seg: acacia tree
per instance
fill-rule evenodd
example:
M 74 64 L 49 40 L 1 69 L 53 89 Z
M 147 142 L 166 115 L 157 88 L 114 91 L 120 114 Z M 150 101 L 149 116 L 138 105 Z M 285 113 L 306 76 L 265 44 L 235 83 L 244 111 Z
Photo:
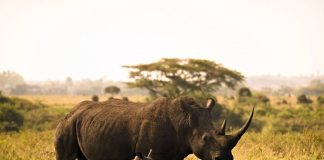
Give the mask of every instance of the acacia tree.
M 230 88 L 234 88 L 238 83 L 244 80 L 244 76 L 240 73 L 236 71 L 232 70 L 226 68 L 221 65 L 209 60 L 197 59 L 192 59 L 164 58 L 156 62 L 148 64 L 143 64 L 127 66 L 122 66 L 131 69 L 129 73 L 129 77 L 135 81 L 127 83 L 129 87 L 133 87 L 144 88 L 148 90 L 151 96 L 155 97 L 158 96 L 166 96 L 173 97 L 183 95 L 190 95 L 198 93 L 209 94 L 215 91 L 222 86 L 226 86 Z
M 120 92 L 120 88 L 116 86 L 108 86 L 104 89 L 104 93 L 108 93 L 111 94 L 112 98 L 114 95 L 114 94 L 118 94 Z

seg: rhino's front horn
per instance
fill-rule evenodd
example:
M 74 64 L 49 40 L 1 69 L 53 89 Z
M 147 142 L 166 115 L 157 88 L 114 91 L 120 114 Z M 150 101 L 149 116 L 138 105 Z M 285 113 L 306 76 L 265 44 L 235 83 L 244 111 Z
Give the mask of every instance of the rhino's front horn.
M 252 109 L 252 111 L 249 118 L 245 123 L 239 130 L 229 136 L 232 138 L 230 138 L 230 142 L 229 143 L 231 147 L 234 147 L 240 139 L 243 134 L 245 133 L 249 126 L 252 120 L 254 112 L 254 110 L 255 104 Z

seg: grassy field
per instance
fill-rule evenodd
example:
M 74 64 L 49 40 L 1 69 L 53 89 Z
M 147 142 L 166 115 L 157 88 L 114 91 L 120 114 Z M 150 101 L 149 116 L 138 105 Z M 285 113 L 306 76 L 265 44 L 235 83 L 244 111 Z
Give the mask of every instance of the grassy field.
M 233 154 L 236 160 L 272 160 L 276 159 L 289 160 L 324 160 L 324 107 L 315 104 L 309 105 L 298 105 L 291 100 L 289 105 L 262 105 L 257 107 L 255 117 L 253 121 L 254 126 L 242 138 L 234 149 Z M 46 105 L 46 107 L 41 107 L 31 113 L 26 112 L 30 117 L 25 120 L 29 127 L 25 127 L 19 132 L 0 133 L 0 160 L 13 160 L 20 159 L 25 160 L 54 159 L 55 157 L 53 142 L 54 136 L 54 130 L 58 119 L 68 112 L 71 107 L 78 102 L 92 97 L 87 96 L 20 96 L 19 98 L 27 99 L 35 103 L 41 103 Z M 236 113 L 248 113 L 249 107 L 241 110 L 235 107 L 235 102 L 221 98 L 220 103 L 228 104 L 226 106 L 232 110 L 236 108 Z M 197 158 L 193 155 L 189 155 L 185 160 L 196 160 Z M 275 103 L 276 100 L 284 97 L 272 97 L 270 101 Z M 141 101 L 145 98 L 137 99 L 134 96 L 131 100 Z M 39 123 L 34 126 L 31 123 Z M 263 127 L 258 129 L 258 125 Z M 229 120 L 229 125 L 232 123 Z M 104 99 L 104 97 L 99 98 Z
M 324 139 L 323 132 L 307 132 L 303 133 L 290 133 L 281 135 L 254 133 L 246 133 L 232 152 L 236 160 L 247 160 L 251 159 L 260 160 L 273 160 L 277 159 L 298 160 L 317 160 L 324 159 L 323 152 L 324 154 Z M 55 157 L 53 142 L 54 134 L 54 130 L 50 130 L 48 131 L 42 131 L 38 132 L 32 131 L 24 131 L 20 133 L 0 134 L 0 160 L 14 160 L 18 159 L 31 160 L 53 160 Z M 196 156 L 190 155 L 185 160 L 197 160 Z

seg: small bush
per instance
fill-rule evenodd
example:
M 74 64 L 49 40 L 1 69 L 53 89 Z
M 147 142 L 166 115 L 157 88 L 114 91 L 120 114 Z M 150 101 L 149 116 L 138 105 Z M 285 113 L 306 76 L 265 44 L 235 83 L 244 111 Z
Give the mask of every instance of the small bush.
M 16 107 L 11 105 L 12 104 L 5 103 L 7 104 L 0 104 L 0 132 L 18 131 L 19 131 L 24 122 L 24 117 L 21 113 L 17 111 Z
M 96 95 L 94 95 L 91 97 L 92 101 L 98 102 L 99 101 L 99 97 Z
M 251 103 L 251 100 L 252 101 L 253 101 L 252 103 L 256 103 L 254 102 L 254 98 L 253 100 L 252 97 L 252 93 L 249 88 L 245 87 L 242 87 L 244 88 L 240 88 L 238 91 L 237 96 L 237 101 L 240 103 Z
M 49 107 L 41 103 L 33 103 L 27 100 L 16 98 L 6 97 L 2 97 L 2 99 L 6 99 L 7 103 L 0 103 L 0 132 L 16 131 L 25 130 L 34 130 L 41 131 L 45 130 L 54 129 L 61 118 L 70 110 L 61 106 L 57 106 Z
M 302 104 L 308 104 L 312 103 L 312 100 L 304 94 L 303 94 L 297 97 L 297 103 Z
M 266 132 L 279 133 L 300 132 L 299 133 L 303 132 L 307 130 L 312 130 L 317 131 L 324 130 L 324 124 L 322 118 L 324 115 L 324 109 L 322 108 L 313 108 L 305 106 L 301 106 L 297 108 L 291 108 L 281 109 L 277 111 L 279 112 L 274 112 L 265 117 L 264 121 L 268 123 L 267 124 L 262 130 Z
M 122 100 L 127 101 L 129 101 L 128 97 L 122 97 Z
M 243 96 L 239 97 L 237 102 L 243 105 L 259 104 L 263 104 L 268 106 L 270 103 L 270 99 L 266 96 L 262 94 L 258 93 L 256 94 L 255 94 L 249 97 Z
M 245 87 L 243 87 L 239 89 L 238 94 L 239 97 L 251 97 L 252 95 L 252 93 L 249 88 Z
M 317 97 L 317 102 L 319 105 L 323 105 L 324 103 L 324 97 L 320 96 Z
M 264 103 L 269 103 L 270 101 L 270 100 L 267 96 L 260 94 L 255 97 L 257 98 L 259 102 Z
M 282 102 L 282 104 L 288 104 L 287 100 L 283 99 Z
M 3 103 L 12 103 L 10 99 L 4 96 L 3 97 L 0 93 L 0 104 Z

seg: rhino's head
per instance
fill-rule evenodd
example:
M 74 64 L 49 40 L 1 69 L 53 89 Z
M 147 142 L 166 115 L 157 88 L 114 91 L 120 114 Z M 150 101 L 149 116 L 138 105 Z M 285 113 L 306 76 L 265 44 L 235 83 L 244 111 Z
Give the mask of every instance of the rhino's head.
M 220 129 L 215 129 L 212 124 L 211 112 L 211 108 L 215 105 L 215 101 L 212 99 L 208 99 L 206 107 L 203 108 L 198 106 L 193 108 L 193 103 L 188 106 L 185 110 L 189 110 L 189 121 L 191 128 L 191 133 L 188 139 L 192 152 L 199 158 L 205 160 L 232 160 L 233 158 L 231 151 L 248 128 L 251 122 L 253 116 L 254 106 L 252 110 L 250 117 L 247 121 L 242 127 L 241 129 L 230 135 L 225 134 L 226 121 L 224 121 Z
M 225 134 L 226 126 L 226 120 L 224 120 L 220 129 L 216 130 L 213 134 L 213 136 L 209 138 L 206 143 L 206 150 L 209 151 L 209 155 L 205 158 L 202 159 L 222 160 L 233 160 L 233 156 L 231 152 L 232 150 L 238 142 L 243 134 L 245 133 L 251 123 L 254 111 L 254 107 L 253 107 L 249 118 L 241 128 L 237 131 L 232 134 L 228 135 Z

